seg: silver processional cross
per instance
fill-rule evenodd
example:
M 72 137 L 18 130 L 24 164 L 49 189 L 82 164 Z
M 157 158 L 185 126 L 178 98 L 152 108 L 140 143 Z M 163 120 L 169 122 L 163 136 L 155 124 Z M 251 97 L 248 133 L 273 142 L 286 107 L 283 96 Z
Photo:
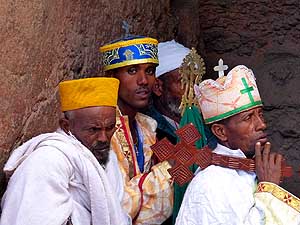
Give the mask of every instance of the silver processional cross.
M 126 21 L 122 21 L 122 27 L 125 31 L 125 38 L 130 36 L 130 28 L 133 27 L 129 25 Z

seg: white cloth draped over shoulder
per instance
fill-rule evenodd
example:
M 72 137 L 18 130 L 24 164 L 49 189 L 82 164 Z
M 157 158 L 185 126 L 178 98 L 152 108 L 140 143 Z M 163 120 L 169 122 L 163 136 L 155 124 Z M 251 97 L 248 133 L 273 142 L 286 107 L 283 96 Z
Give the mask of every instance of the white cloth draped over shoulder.
M 196 175 L 191 182 L 186 192 L 176 221 L 176 225 L 260 225 L 291 225 L 300 224 L 300 215 L 297 210 L 280 201 L 269 193 L 261 193 L 257 191 L 256 173 L 254 173 L 236 170 L 212 165 L 201 171 L 196 171 Z M 219 144 L 214 152 L 219 154 L 237 157 L 246 158 L 241 150 L 232 150 Z M 262 183 L 259 184 L 267 185 Z
M 117 156 L 113 150 L 110 151 L 109 160 L 106 166 L 105 170 L 107 174 L 107 176 L 112 187 L 114 192 L 118 198 L 119 202 L 122 202 L 124 195 L 124 181 L 123 176 L 119 167 Z
M 0 225 L 61 225 L 66 224 L 67 219 L 71 217 L 73 225 L 123 225 L 132 223 L 128 217 L 122 210 L 114 188 L 115 184 L 111 185 L 104 170 L 91 152 L 77 140 L 74 136 L 68 135 L 59 128 L 56 132 L 43 134 L 33 138 L 14 150 L 4 168 L 4 172 L 11 175 L 6 192 L 2 200 L 2 212 Z M 116 167 L 108 165 L 112 169 Z M 110 176 L 114 173 L 110 171 Z M 121 191 L 117 195 L 122 195 Z

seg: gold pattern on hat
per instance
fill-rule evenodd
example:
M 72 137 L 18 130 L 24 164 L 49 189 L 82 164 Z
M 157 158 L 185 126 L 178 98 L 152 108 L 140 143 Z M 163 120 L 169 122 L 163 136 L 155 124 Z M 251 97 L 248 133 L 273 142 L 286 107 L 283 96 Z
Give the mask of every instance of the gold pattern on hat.
M 198 85 L 202 80 L 203 75 L 206 73 L 206 69 L 205 64 L 203 58 L 199 55 L 195 49 L 196 48 L 192 48 L 189 54 L 184 58 L 182 63 L 180 67 L 179 68 L 179 72 L 181 76 L 181 88 L 184 89 L 184 93 L 182 97 L 181 103 L 179 108 L 181 112 L 181 115 L 183 115 L 186 108 L 186 107 L 190 107 L 194 105 L 198 107 L 198 101 L 194 93 L 194 84 Z
M 134 54 L 131 50 L 127 49 L 126 50 L 123 54 L 126 58 L 126 60 L 133 60 L 133 54 Z

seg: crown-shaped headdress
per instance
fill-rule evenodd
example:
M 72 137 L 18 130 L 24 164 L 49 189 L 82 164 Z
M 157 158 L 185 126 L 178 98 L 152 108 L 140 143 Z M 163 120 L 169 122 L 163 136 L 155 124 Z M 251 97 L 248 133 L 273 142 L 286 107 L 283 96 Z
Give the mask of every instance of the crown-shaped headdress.
M 198 97 L 199 105 L 203 115 L 206 125 L 214 122 L 219 121 L 239 113 L 250 109 L 258 106 L 262 106 L 262 102 L 260 96 L 252 70 L 243 65 L 235 66 L 226 76 L 221 76 L 216 80 L 211 80 L 211 79 L 203 81 L 199 86 L 195 86 L 195 93 Z
M 129 36 L 124 38 L 103 46 L 104 47 L 100 47 L 100 51 L 102 54 L 102 62 L 104 67 L 104 71 L 126 66 L 144 63 L 153 63 L 158 64 L 158 41 L 152 38 L 140 36 Z

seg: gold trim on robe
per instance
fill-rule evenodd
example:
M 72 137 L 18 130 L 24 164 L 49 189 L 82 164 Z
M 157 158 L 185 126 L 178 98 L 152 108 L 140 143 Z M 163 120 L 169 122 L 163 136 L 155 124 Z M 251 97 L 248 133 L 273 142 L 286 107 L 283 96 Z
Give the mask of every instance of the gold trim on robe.
M 127 142 L 124 132 L 124 128 L 120 119 L 120 115 L 117 115 L 117 129 L 111 140 L 111 146 L 117 155 L 118 161 L 124 180 L 124 195 L 122 203 L 123 209 L 134 219 L 133 224 L 135 225 L 150 224 L 160 224 L 164 221 L 171 215 L 173 206 L 173 187 L 170 174 L 169 176 L 167 169 L 171 168 L 167 161 L 153 165 L 153 161 L 152 157 L 153 153 L 150 147 L 152 145 L 156 142 L 156 135 L 155 130 L 157 125 L 155 120 L 143 114 L 139 113 L 136 116 L 137 124 L 140 128 L 143 134 L 144 143 L 143 144 L 143 149 L 145 158 L 144 173 L 140 173 L 136 157 L 135 152 L 130 149 L 130 145 L 133 145 L 132 137 L 130 132 L 128 120 L 128 116 L 122 116 L 126 130 L 129 135 L 130 143 Z
M 295 196 L 277 185 L 272 183 L 266 182 L 260 182 L 254 195 L 257 204 L 261 205 L 264 209 L 265 215 L 265 224 L 268 225 L 282 224 L 291 225 L 300 225 L 300 199 Z

